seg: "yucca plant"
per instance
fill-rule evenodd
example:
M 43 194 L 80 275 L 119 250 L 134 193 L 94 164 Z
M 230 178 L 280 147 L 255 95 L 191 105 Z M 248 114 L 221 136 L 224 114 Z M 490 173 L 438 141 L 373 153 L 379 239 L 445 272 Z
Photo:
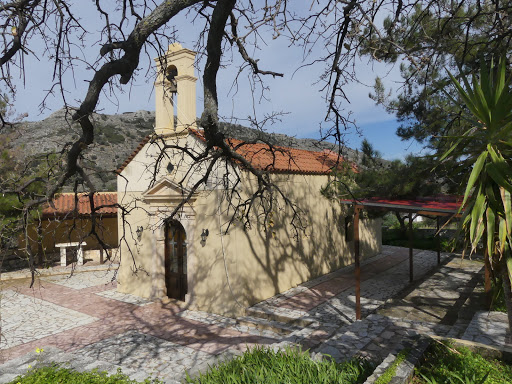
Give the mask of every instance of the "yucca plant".
M 468 165 L 468 176 L 461 210 L 462 214 L 460 228 L 474 253 L 479 242 L 484 242 L 494 278 L 502 277 L 505 292 L 509 326 L 512 330 L 512 308 L 511 297 L 512 263 L 511 249 L 512 243 L 512 215 L 511 204 L 512 182 L 512 103 L 511 77 L 506 78 L 506 58 L 502 57 L 497 65 L 492 64 L 489 68 L 482 59 L 479 76 L 473 74 L 471 83 L 462 75 L 463 87 L 451 73 L 450 78 L 458 91 L 459 96 L 466 108 L 462 110 L 462 115 L 472 127 L 459 136 L 452 136 L 447 138 L 450 142 L 450 148 L 440 157 L 441 161 L 451 157 L 460 159 Z

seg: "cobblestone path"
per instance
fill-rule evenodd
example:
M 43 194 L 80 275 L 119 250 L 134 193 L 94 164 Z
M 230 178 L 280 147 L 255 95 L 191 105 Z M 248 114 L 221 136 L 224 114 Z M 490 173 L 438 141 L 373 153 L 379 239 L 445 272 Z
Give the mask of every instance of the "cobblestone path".
M 109 371 L 115 372 L 118 366 L 131 376 L 142 378 L 152 375 L 164 378 L 171 383 L 177 382 L 184 377 L 185 369 L 193 372 L 215 362 L 225 352 L 236 353 L 255 344 L 274 344 L 276 340 L 246 333 L 178 316 L 181 309 L 174 304 L 150 303 L 132 296 L 112 293 L 116 286 L 105 271 L 73 275 L 70 279 L 66 276 L 54 276 L 41 279 L 35 288 L 31 289 L 22 285 L 2 290 L 0 303 L 2 338 L 0 342 L 0 363 L 12 361 L 0 369 L 0 382 L 6 382 L 17 374 L 25 372 L 29 364 L 23 356 L 41 347 L 63 358 L 63 353 L 68 353 L 67 362 L 80 366 L 96 361 L 109 363 Z M 32 354 L 33 360 L 41 357 Z
M 299 344 L 315 353 L 327 354 L 340 362 L 357 354 L 368 357 L 378 362 L 383 360 L 387 355 L 410 345 L 420 334 L 444 336 L 452 336 L 452 325 L 456 323 L 458 311 L 474 288 L 483 268 L 483 262 L 461 261 L 459 256 L 441 254 L 442 265 L 437 268 L 437 253 L 430 251 L 414 251 L 414 284 L 409 284 L 409 272 L 408 249 L 384 246 L 381 254 L 364 262 L 361 268 L 362 281 L 361 286 L 362 321 L 355 321 L 355 280 L 352 268 L 346 268 L 306 283 L 256 305 L 255 309 L 282 319 L 309 319 L 310 325 L 290 334 L 282 340 L 281 344 Z

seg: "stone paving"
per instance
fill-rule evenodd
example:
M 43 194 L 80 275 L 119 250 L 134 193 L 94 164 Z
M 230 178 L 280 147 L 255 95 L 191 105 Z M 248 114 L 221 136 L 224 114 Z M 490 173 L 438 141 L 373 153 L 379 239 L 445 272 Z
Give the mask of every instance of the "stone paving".
M 361 321 L 353 323 L 339 329 L 318 347 L 314 349 L 315 352 L 332 355 L 336 360 L 342 360 L 357 354 L 367 356 L 376 361 L 382 361 L 388 354 L 401 350 L 409 342 L 419 335 L 424 334 L 429 335 L 448 336 L 456 317 L 452 315 L 452 310 L 458 310 L 465 301 L 476 284 L 475 278 L 481 272 L 483 264 L 474 262 L 467 262 L 461 263 L 459 259 L 454 259 L 441 267 L 432 275 L 417 284 L 411 292 L 402 291 L 400 296 L 388 301 L 378 309 L 376 314 L 372 314 Z
M 481 275 L 484 267 L 482 263 L 463 260 L 456 258 L 440 268 L 438 271 L 423 282 L 411 292 L 406 292 L 400 297 L 396 297 L 384 307 L 377 312 L 387 316 L 405 319 L 412 319 L 425 322 L 440 323 L 453 323 L 453 317 L 456 317 L 458 310 L 468 296 L 473 290 L 476 284 L 476 280 Z
M 355 319 L 355 282 L 353 272 L 353 267 L 347 267 L 333 273 L 311 281 L 257 304 L 255 308 L 265 308 L 267 311 L 292 318 L 307 317 L 321 322 L 339 326 L 353 323 Z M 409 274 L 408 249 L 384 245 L 382 254 L 363 262 L 361 268 L 361 296 L 362 316 L 365 317 L 409 285 Z M 437 252 L 414 250 L 414 278 L 418 279 L 437 266 Z M 442 254 L 441 260 L 445 261 L 450 258 L 449 254 Z
M 139 372 L 145 372 L 145 377 L 149 376 L 165 378 L 181 378 L 186 369 L 190 372 L 207 368 L 207 363 L 211 361 L 211 354 L 149 335 L 133 331 L 128 332 L 108 338 L 80 349 L 80 356 L 86 356 L 101 361 L 105 361 L 123 367 L 123 371 L 128 375 Z
M 269 338 L 280 339 L 282 336 L 270 330 L 258 329 L 249 325 L 245 325 L 241 324 L 235 319 L 211 313 L 199 311 L 184 310 L 176 315 L 180 317 L 224 328 L 228 328 L 252 335 L 268 337 Z
M 218 361 L 240 353 L 256 343 L 278 348 L 287 345 L 300 345 L 318 354 L 328 354 L 340 362 L 357 354 L 380 361 L 391 352 L 408 344 L 421 334 L 449 335 L 453 318 L 452 309 L 460 304 L 471 288 L 465 288 L 481 270 L 482 263 L 461 263 L 451 255 L 442 254 L 443 264 L 433 275 L 429 271 L 436 268 L 437 258 L 434 251 L 414 251 L 415 286 L 409 290 L 408 249 L 385 246 L 381 254 L 362 263 L 362 293 L 363 321 L 355 321 L 355 307 L 353 267 L 348 267 L 310 281 L 247 309 L 249 315 L 266 324 L 260 329 L 251 326 L 251 317 L 234 319 L 203 312 L 184 310 L 172 303 L 155 302 L 116 292 L 115 271 L 96 271 L 66 275 L 40 277 L 34 289 L 27 288 L 27 284 L 14 284 L 3 289 L 0 303 L 1 317 L 0 364 L 0 383 L 4 383 L 25 371 L 27 366 L 40 360 L 64 362 L 77 369 L 100 368 L 114 373 L 119 366 L 133 378 L 140 380 L 151 375 L 173 384 L 183 379 L 186 371 L 197 372 Z M 34 354 L 36 348 L 45 348 L 44 356 Z
M 111 289 L 113 290 L 108 290 L 96 293 L 96 295 L 102 296 L 102 297 L 119 301 L 140 306 L 151 304 L 152 302 L 151 300 L 143 298 L 129 294 L 119 292 L 115 289 Z
M 1 331 L 3 336 L 0 340 L 0 350 L 8 349 L 24 343 L 30 339 L 41 339 L 56 333 L 94 322 L 97 318 L 66 308 L 47 302 L 36 297 L 31 297 L 9 290 L 1 293 Z
M 101 263 L 88 262 L 87 265 L 83 265 L 79 266 L 74 263 L 69 264 L 65 267 L 59 265 L 47 268 L 41 269 L 37 271 L 37 277 L 43 277 L 50 276 L 54 277 L 60 275 L 70 276 L 71 275 L 78 275 L 78 273 L 85 272 L 116 270 L 120 266 L 115 262 L 100 264 Z M 31 278 L 32 272 L 27 268 L 16 271 L 8 272 L 0 272 L 0 281 L 7 281 Z
M 40 280 L 43 287 L 45 282 L 50 282 L 54 284 L 60 285 L 77 290 L 79 290 L 94 286 L 105 285 L 115 289 L 116 287 L 115 277 L 117 271 L 110 269 L 111 270 L 98 271 L 94 271 L 87 273 L 78 273 L 71 275 L 42 277 Z
M 400 253 L 393 255 L 393 259 L 381 260 L 377 263 L 362 268 L 362 277 L 369 276 L 361 284 L 361 296 L 362 316 L 365 317 L 382 305 L 389 299 L 409 285 L 409 273 L 408 252 L 401 250 Z M 327 302 L 308 312 L 312 315 L 321 318 L 321 321 L 339 324 L 345 324 L 355 322 L 355 289 L 352 284 L 349 290 L 343 292 Z M 415 279 L 419 279 L 437 265 L 437 256 L 435 252 L 427 251 L 416 251 L 414 257 L 414 273 Z M 376 267 L 386 270 L 384 273 L 379 273 Z M 449 255 L 443 255 L 442 260 L 446 260 Z
M 107 363 L 115 369 L 120 366 L 129 374 L 141 378 L 154 374 L 170 383 L 175 383 L 184 378 L 185 369 L 193 372 L 196 368 L 205 368 L 227 354 L 231 356 L 256 344 L 273 344 L 277 340 L 216 326 L 177 316 L 181 309 L 173 303 L 149 302 L 145 300 L 137 300 L 132 296 L 112 293 L 113 283 L 109 274 L 92 272 L 71 276 L 62 276 L 40 279 L 33 290 L 22 284 L 3 290 L 0 304 L 1 314 L 2 344 L 0 348 L 0 363 L 5 362 L 13 364 L 20 374 L 25 372 L 28 365 L 11 363 L 40 347 L 58 353 L 59 361 L 73 362 L 77 356 L 88 358 L 88 367 L 93 369 L 95 361 L 101 368 Z M 4 370 L 0 367 L 0 382 L 7 382 L 14 374 L 12 369 L 8 376 L 3 377 Z
M 462 339 L 480 343 L 496 347 L 507 346 L 512 347 L 512 341 L 508 332 L 508 321 L 506 313 L 497 312 L 479 311 L 475 315 L 462 337 Z
M 118 368 L 123 368 L 107 362 L 100 362 L 87 357 L 72 353 L 63 351 L 54 347 L 45 347 L 43 350 L 33 351 L 14 359 L 10 360 L 1 366 L 0 375 L 0 382 L 5 383 L 12 381 L 19 375 L 27 372 L 31 369 L 55 363 L 68 368 L 75 369 L 79 371 L 94 369 L 107 372 L 109 374 L 115 374 Z M 134 373 L 133 378 L 142 380 L 145 378 Z

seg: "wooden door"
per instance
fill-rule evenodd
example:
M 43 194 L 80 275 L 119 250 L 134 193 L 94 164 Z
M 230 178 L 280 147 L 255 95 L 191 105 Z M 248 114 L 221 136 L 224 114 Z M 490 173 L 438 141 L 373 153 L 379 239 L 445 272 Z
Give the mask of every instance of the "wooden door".
M 168 297 L 184 301 L 187 290 L 187 263 L 186 240 L 186 234 L 184 229 L 180 223 L 176 222 L 170 222 L 166 224 L 165 249 L 165 277 L 167 293 Z

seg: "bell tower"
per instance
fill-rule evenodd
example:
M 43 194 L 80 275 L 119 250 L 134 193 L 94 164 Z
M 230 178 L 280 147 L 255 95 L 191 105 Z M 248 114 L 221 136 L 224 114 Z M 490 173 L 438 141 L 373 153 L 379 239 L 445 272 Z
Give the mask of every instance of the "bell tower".
M 179 43 L 174 43 L 169 46 L 165 55 L 155 59 L 157 68 L 157 79 L 155 83 L 155 96 L 156 100 L 155 121 L 155 133 L 161 135 L 180 134 L 187 131 L 188 128 L 196 128 L 196 95 L 195 84 L 197 79 L 194 75 L 194 65 L 196 52 L 190 50 L 182 47 Z M 174 122 L 175 106 L 176 110 L 177 119 L 176 123 Z

